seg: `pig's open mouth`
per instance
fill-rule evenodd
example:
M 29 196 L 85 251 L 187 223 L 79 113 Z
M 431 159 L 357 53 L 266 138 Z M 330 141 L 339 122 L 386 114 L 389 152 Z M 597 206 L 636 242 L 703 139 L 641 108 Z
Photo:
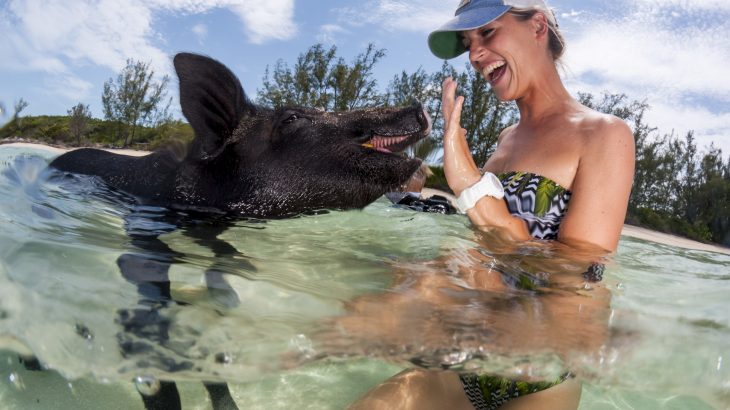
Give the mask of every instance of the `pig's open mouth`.
M 428 115 L 424 113 L 426 120 L 426 125 L 417 130 L 401 130 L 397 131 L 393 130 L 372 130 L 365 136 L 356 141 L 363 147 L 385 153 L 402 153 L 406 148 L 429 135 L 431 131 L 431 121 Z
M 381 152 L 386 153 L 399 153 L 405 150 L 409 146 L 421 139 L 426 135 L 423 132 L 415 134 L 396 136 L 390 136 L 374 135 L 361 144 L 361 146 Z

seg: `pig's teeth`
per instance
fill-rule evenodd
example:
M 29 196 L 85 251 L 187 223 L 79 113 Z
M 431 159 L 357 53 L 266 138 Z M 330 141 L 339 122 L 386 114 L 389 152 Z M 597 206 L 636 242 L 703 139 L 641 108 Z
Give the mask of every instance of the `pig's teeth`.
M 402 142 L 408 138 L 407 136 L 393 137 L 383 137 L 377 136 L 365 143 L 361 144 L 361 146 L 368 148 L 383 149 L 387 149 L 389 146 L 397 144 Z

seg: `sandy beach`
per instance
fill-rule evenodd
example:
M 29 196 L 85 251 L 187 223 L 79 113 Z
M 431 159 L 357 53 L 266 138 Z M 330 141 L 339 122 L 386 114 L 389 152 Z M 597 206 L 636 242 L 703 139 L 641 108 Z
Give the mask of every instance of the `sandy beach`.
M 689 249 L 721 253 L 726 255 L 730 255 L 730 248 L 717 245 L 703 243 L 674 235 L 653 231 L 648 229 L 630 225 L 624 225 L 621 235 L 638 238 L 644 240 L 660 243 Z
M 60 148 L 42 144 L 31 143 L 25 142 L 12 142 L 0 145 L 0 146 L 19 147 L 26 147 L 34 149 L 42 149 L 59 154 L 72 150 L 67 148 Z M 151 153 L 148 151 L 144 151 L 128 149 L 116 149 L 98 148 L 103 150 L 120 154 L 136 156 L 141 156 Z
M 717 245 L 703 243 L 674 235 L 659 232 L 635 226 L 628 225 L 624 225 L 621 235 L 673 246 L 695 250 L 714 252 L 730 255 L 730 248 L 724 247 Z M 60 154 L 69 150 L 40 144 L 28 143 L 12 143 L 3 145 L 18 147 L 26 147 L 36 149 L 45 149 Z M 148 154 L 150 152 L 127 149 L 105 149 L 105 150 L 121 154 L 139 156 Z M 442 191 L 425 188 L 422 192 L 423 197 L 429 197 L 435 194 L 441 195 L 446 197 L 451 201 L 456 200 L 453 196 Z

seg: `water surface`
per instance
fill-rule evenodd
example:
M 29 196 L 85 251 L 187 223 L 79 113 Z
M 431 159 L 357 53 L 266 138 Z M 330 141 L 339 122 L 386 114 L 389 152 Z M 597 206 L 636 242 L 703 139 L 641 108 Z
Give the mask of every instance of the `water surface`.
M 342 408 L 370 388 L 404 368 L 414 366 L 492 372 L 517 377 L 546 378 L 570 370 L 586 380 L 581 409 L 669 408 L 686 409 L 728 408 L 730 401 L 730 315 L 726 306 L 730 296 L 730 256 L 710 252 L 692 251 L 624 237 L 600 284 L 581 280 L 582 259 L 539 244 L 520 247 L 494 246 L 489 237 L 474 231 L 464 216 L 419 213 L 393 207 L 384 198 L 361 211 L 336 211 L 284 220 L 238 220 L 219 237 L 241 253 L 217 259 L 208 243 L 195 240 L 161 216 L 165 210 L 134 205 L 90 178 L 50 178 L 44 168 L 54 154 L 33 148 L 0 147 L 0 400 L 4 408 L 98 408 L 100 403 L 118 403 L 118 408 L 143 408 L 131 380 L 176 379 L 186 408 L 206 408 L 205 395 L 200 380 L 227 380 L 240 408 Z M 141 308 L 136 286 L 122 278 L 116 261 L 124 254 L 139 253 L 128 233 L 159 230 L 163 242 L 181 256 L 170 270 L 172 296 L 185 304 L 172 304 L 160 312 L 169 323 L 169 339 L 161 344 L 123 332 L 119 314 Z M 237 303 L 205 288 L 204 272 L 215 264 L 235 291 Z M 18 355 L 35 356 L 47 371 L 31 372 L 18 362 Z M 130 338 L 150 348 L 146 351 L 124 352 L 119 342 Z

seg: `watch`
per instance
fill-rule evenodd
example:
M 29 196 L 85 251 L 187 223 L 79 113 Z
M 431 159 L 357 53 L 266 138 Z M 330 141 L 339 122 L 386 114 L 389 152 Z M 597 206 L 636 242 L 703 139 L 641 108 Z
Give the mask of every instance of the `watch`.
M 504 196 L 504 188 L 501 182 L 494 173 L 486 172 L 478 182 L 462 191 L 456 201 L 456 207 L 460 212 L 465 214 L 469 209 L 473 208 L 480 199 L 485 196 L 491 196 L 498 199 L 502 199 Z

